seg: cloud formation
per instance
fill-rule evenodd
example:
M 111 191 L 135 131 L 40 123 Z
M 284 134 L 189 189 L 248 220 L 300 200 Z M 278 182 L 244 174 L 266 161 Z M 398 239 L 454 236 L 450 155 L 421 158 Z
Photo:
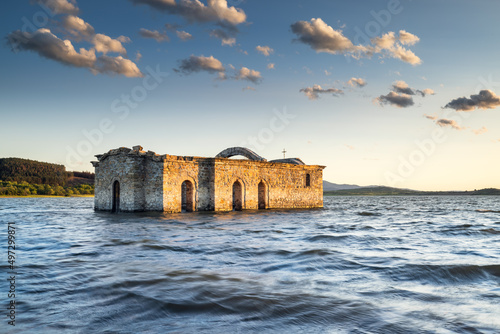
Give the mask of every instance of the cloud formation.
M 274 53 L 274 49 L 268 46 L 262 46 L 258 45 L 256 48 L 256 50 L 265 56 L 269 56 L 270 54 Z
M 395 58 L 413 65 L 421 64 L 422 60 L 410 50 L 405 48 L 406 45 L 412 45 L 419 41 L 418 37 L 403 30 L 399 32 L 398 36 L 393 32 L 386 33 L 380 37 L 376 37 L 371 40 L 372 45 L 354 45 L 351 40 L 344 36 L 341 30 L 336 30 L 327 24 L 320 18 L 314 18 L 309 21 L 300 21 L 296 22 L 291 25 L 292 32 L 299 37 L 295 40 L 308 45 L 317 52 L 324 52 L 332 54 L 345 54 L 357 59 L 364 57 L 370 57 L 374 54 L 381 54 L 382 57 L 390 57 Z
M 211 73 L 221 73 L 225 72 L 225 68 L 220 61 L 212 56 L 208 57 L 191 55 L 189 58 L 180 61 L 180 65 L 178 69 L 173 69 L 177 72 L 181 72 L 185 74 L 190 74 L 195 72 L 199 72 L 203 71 Z
M 206 5 L 198 0 L 181 0 L 177 2 L 176 0 L 129 0 L 135 4 L 142 4 L 147 5 L 157 10 L 171 14 L 181 16 L 190 22 L 202 23 L 207 22 L 221 22 L 233 25 L 238 25 L 246 21 L 246 13 L 241 9 L 233 6 L 229 7 L 226 0 L 208 0 Z
M 392 90 L 397 93 L 401 93 L 409 95 L 419 95 L 423 97 L 427 95 L 435 95 L 435 93 L 432 89 L 428 88 L 423 90 L 414 89 L 409 87 L 407 83 L 403 81 L 396 81 L 392 86 Z
M 70 40 L 61 40 L 48 29 L 39 29 L 33 33 L 25 32 L 18 30 L 13 32 L 8 35 L 9 40 L 15 44 L 21 50 L 37 52 L 39 55 L 48 59 L 54 60 L 66 65 L 87 68 L 93 73 L 120 74 L 129 77 L 143 77 L 142 73 L 132 61 L 120 57 L 109 57 L 105 55 L 97 57 L 96 52 L 106 51 L 107 52 L 116 49 L 122 52 L 123 50 L 113 43 L 109 44 L 109 40 L 116 41 L 111 38 L 98 42 L 99 50 L 92 48 L 88 50 L 82 48 L 77 52 Z
M 228 67 L 231 74 L 228 74 L 225 67 L 223 66 L 222 62 L 212 56 L 209 57 L 192 55 L 188 58 L 180 60 L 180 64 L 179 67 L 174 69 L 175 72 L 188 75 L 197 72 L 205 72 L 218 74 L 216 79 L 221 80 L 244 80 L 249 81 L 255 84 L 259 84 L 262 80 L 261 72 L 244 67 L 241 67 L 238 71 L 233 65 L 229 64 Z
M 191 34 L 185 31 L 176 31 L 176 34 L 180 40 L 185 41 L 189 40 L 193 38 Z
M 457 111 L 471 111 L 475 109 L 494 109 L 500 106 L 500 96 L 497 96 L 493 91 L 489 90 L 481 90 L 478 94 L 470 96 L 470 98 L 463 97 L 455 99 L 449 102 L 444 108 L 449 108 L 453 109 Z
M 120 56 L 116 57 L 111 57 L 105 55 L 98 57 L 94 67 L 93 68 L 93 72 L 101 73 L 114 74 L 119 74 L 123 75 L 127 77 L 143 77 L 143 75 L 134 62 L 128 59 L 126 59 Z
M 466 128 L 464 127 L 460 127 L 458 123 L 454 120 L 448 119 L 438 119 L 437 121 L 436 119 L 436 124 L 442 127 L 449 127 L 458 130 L 463 130 Z
M 215 29 L 210 32 L 210 36 L 212 36 L 221 39 L 221 45 L 227 45 L 232 46 L 236 43 L 236 39 L 231 35 L 229 33 L 222 29 Z
M 274 63 L 270 63 L 267 65 L 267 69 L 275 69 L 275 64 Z
M 397 81 L 392 84 L 391 88 L 391 92 L 386 95 L 381 95 L 373 100 L 373 102 L 381 106 L 386 105 L 392 105 L 399 108 L 404 108 L 409 107 L 415 104 L 412 96 L 418 95 L 422 97 L 429 95 L 435 95 L 434 91 L 429 88 L 422 90 L 420 90 L 409 87 L 407 83 L 403 81 Z M 427 119 L 428 118 L 432 117 L 426 115 Z
M 32 0 L 32 3 L 37 3 L 45 6 L 51 10 L 54 14 L 67 14 L 76 15 L 79 13 L 79 9 L 76 4 L 76 1 L 72 0 Z
M 332 88 L 324 89 L 319 85 L 316 84 L 311 87 L 307 87 L 299 90 L 302 92 L 311 100 L 315 100 L 319 98 L 319 94 L 331 94 L 334 96 L 338 96 L 343 94 L 345 93 L 341 90 L 336 88 Z
M 262 78 L 261 73 L 258 71 L 249 69 L 246 67 L 242 67 L 238 72 L 238 73 L 236 77 L 237 80 L 247 80 L 252 82 L 256 84 L 260 82 Z
M 397 93 L 393 91 L 392 91 L 385 95 L 381 95 L 378 97 L 374 99 L 374 103 L 377 103 L 382 106 L 385 105 L 391 105 L 395 106 L 399 108 L 405 108 L 414 105 L 414 102 L 412 96 L 408 94 L 402 93 Z
M 88 39 L 95 35 L 95 31 L 93 27 L 82 19 L 76 16 L 72 15 L 67 15 L 62 19 L 61 24 L 68 32 L 78 40 L 82 39 Z
M 489 130 L 487 128 L 483 126 L 484 127 L 480 127 L 482 128 L 476 130 L 472 129 L 472 132 L 477 135 L 480 135 L 485 133 Z
M 349 86 L 356 87 L 363 87 L 367 85 L 367 83 L 364 79 L 360 78 L 356 78 L 352 77 L 347 83 Z
M 139 31 L 139 35 L 143 37 L 144 38 L 149 38 L 154 39 L 159 43 L 166 41 L 169 41 L 170 39 L 165 32 L 159 32 L 155 30 L 153 31 L 143 28 L 142 27 Z
M 127 53 L 126 49 L 123 47 L 122 43 L 126 43 L 130 42 L 130 38 L 123 36 L 119 36 L 116 40 L 106 35 L 102 34 L 96 34 L 91 41 L 94 45 L 96 51 L 105 54 L 109 52 L 114 52 L 126 55 Z

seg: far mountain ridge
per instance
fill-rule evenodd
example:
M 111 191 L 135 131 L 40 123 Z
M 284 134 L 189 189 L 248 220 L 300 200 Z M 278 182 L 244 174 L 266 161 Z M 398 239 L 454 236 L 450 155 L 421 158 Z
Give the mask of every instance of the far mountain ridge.
M 338 195 L 341 196 L 380 196 L 411 195 L 425 195 L 429 196 L 436 195 L 500 195 L 500 189 L 492 188 L 488 188 L 471 191 L 423 191 L 408 189 L 383 186 L 363 186 L 343 184 L 337 184 L 326 181 L 323 181 L 324 189 L 324 194 L 334 196 Z

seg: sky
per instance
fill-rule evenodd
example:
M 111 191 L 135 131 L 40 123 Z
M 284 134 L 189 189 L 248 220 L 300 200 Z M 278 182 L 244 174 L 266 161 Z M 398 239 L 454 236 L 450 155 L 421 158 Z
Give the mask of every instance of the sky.
M 1 2 L 0 32 L 2 36 L 0 90 L 0 157 L 17 157 L 62 164 L 69 170 L 91 171 L 94 156 L 115 148 L 139 145 L 160 154 L 211 157 L 228 147 L 245 146 L 269 160 L 283 157 L 299 157 L 307 164 L 325 165 L 324 179 L 331 182 L 364 185 L 382 185 L 421 190 L 471 190 L 492 187 L 500 188 L 500 45 L 499 2 L 488 0 L 375 0 L 290 0 L 286 1 L 268 0 L 21 0 Z

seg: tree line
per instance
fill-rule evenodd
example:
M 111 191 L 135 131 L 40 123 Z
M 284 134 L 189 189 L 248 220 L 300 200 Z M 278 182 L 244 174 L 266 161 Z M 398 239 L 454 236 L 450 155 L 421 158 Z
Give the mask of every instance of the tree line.
M 19 183 L 15 181 L 0 181 L 0 196 L 25 196 L 36 195 L 59 196 L 88 195 L 94 194 L 94 185 L 82 184 L 73 187 L 65 186 L 65 187 L 57 185 L 41 184 L 31 184 L 24 181 Z
M 67 172 L 65 166 L 61 165 L 18 158 L 0 158 L 0 180 L 19 183 L 24 182 L 31 184 L 58 186 L 65 187 L 72 178 L 79 178 L 88 179 L 90 184 L 94 178 L 94 174 L 89 172 Z

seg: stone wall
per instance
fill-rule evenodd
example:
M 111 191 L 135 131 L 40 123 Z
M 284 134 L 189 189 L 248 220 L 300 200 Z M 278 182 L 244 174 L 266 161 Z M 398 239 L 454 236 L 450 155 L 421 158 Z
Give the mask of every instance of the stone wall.
M 314 208 L 323 206 L 322 166 L 299 165 L 287 163 L 219 158 L 186 157 L 165 155 L 160 156 L 152 152 L 144 152 L 140 146 L 136 146 L 133 150 L 125 148 L 110 151 L 103 155 L 96 156 L 99 161 L 94 163 L 96 173 L 95 210 L 113 210 L 113 185 L 116 180 L 120 183 L 120 211 L 149 211 L 182 212 L 182 186 L 185 181 L 193 190 L 193 209 L 197 211 L 233 211 L 233 187 L 236 181 L 241 184 L 241 199 L 242 209 L 259 209 L 259 182 L 265 185 L 261 190 L 261 207 L 270 208 Z M 306 184 L 307 175 L 309 175 L 310 185 Z
M 233 184 L 239 180 L 243 187 L 243 209 L 258 209 L 258 186 L 261 181 L 265 184 L 266 208 L 310 208 L 323 206 L 322 167 L 318 166 L 297 165 L 278 163 L 260 162 L 245 160 L 216 159 L 215 166 L 215 211 L 232 211 L 233 199 Z M 310 186 L 306 186 L 306 174 L 310 175 L 311 182 Z
M 136 155 L 132 155 L 128 154 L 131 149 L 121 148 L 119 149 L 110 151 L 107 158 L 99 162 L 99 166 L 95 168 L 95 210 L 102 210 L 111 211 L 113 204 L 113 183 L 118 180 L 120 187 L 120 211 L 145 211 L 144 205 L 145 201 L 144 192 L 144 158 Z

